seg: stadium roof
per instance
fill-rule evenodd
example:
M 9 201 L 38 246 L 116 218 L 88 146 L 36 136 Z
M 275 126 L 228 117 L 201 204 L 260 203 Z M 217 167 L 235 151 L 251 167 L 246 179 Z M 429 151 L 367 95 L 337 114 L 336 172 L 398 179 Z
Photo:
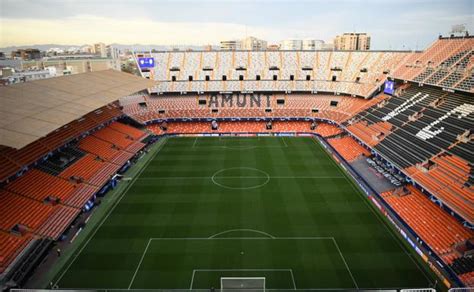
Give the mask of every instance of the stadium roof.
M 145 89 L 154 85 L 152 81 L 126 73 L 112 70 L 106 70 L 33 81 L 9 86 L 0 87 L 0 141 L 0 145 L 8 146 L 19 149 L 62 126 L 98 108 L 108 104 L 122 97 Z

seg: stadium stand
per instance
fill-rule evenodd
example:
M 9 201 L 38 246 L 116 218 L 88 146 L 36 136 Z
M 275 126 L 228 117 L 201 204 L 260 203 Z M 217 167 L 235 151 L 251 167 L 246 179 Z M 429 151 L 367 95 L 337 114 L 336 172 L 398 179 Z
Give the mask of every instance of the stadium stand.
M 4 271 L 33 237 L 46 238 L 57 240 L 71 224 L 80 213 L 86 202 L 92 198 L 130 158 L 146 145 L 140 141 L 146 138 L 148 134 L 125 124 L 116 122 L 103 126 L 100 122 L 106 122 L 117 116 L 116 107 L 112 107 L 110 112 L 101 111 L 89 115 L 78 122 L 74 122 L 63 129 L 69 134 L 59 135 L 68 138 L 79 136 L 79 130 L 74 125 L 81 124 L 78 128 L 87 132 L 92 132 L 94 128 L 104 127 L 81 139 L 77 143 L 79 150 L 74 146 L 69 145 L 43 161 L 37 163 L 35 168 L 29 169 L 17 178 L 4 184 L 0 191 L 0 235 L 2 246 L 4 241 L 9 243 L 8 248 L 2 249 L 0 256 L 0 273 Z M 24 153 L 25 149 L 11 150 L 11 148 L 3 148 L 2 154 L 3 160 L 10 161 L 16 157 L 16 153 Z M 119 141 L 118 143 L 127 149 L 114 148 L 113 144 L 96 137 L 96 133 L 100 137 Z M 29 157 L 37 157 L 39 152 L 31 153 Z M 84 126 L 86 120 L 92 120 Z M 56 141 L 49 145 L 57 145 Z M 29 162 L 31 158 L 23 161 Z M 46 144 L 37 144 L 42 146 Z
M 267 133 L 283 132 L 306 133 L 316 133 L 324 137 L 334 136 L 342 133 L 342 130 L 338 127 L 332 124 L 322 123 L 314 123 L 314 129 L 311 129 L 313 122 L 309 121 L 277 121 L 272 122 L 272 129 L 267 129 L 265 121 L 219 121 L 217 130 L 212 130 L 211 123 L 209 122 L 171 122 L 167 123 L 167 131 L 163 130 L 161 125 L 157 124 L 151 124 L 146 127 L 156 135 L 171 134 L 179 134 L 183 133 L 187 134 L 198 133 Z
M 347 136 L 343 137 L 339 137 L 331 138 L 327 140 L 330 145 L 347 161 L 351 162 L 363 155 L 366 157 L 370 157 L 370 152 L 362 146 L 355 141 L 352 137 Z
M 360 113 L 346 123 L 347 130 L 370 146 L 374 146 L 377 151 L 413 178 L 432 194 L 470 222 L 474 222 L 474 216 L 472 176 L 472 146 L 470 129 L 474 126 L 472 115 L 474 107 L 469 96 L 463 94 L 445 92 L 435 88 L 419 87 L 412 86 L 407 88 L 398 96 L 394 96 L 387 100 Z
M 385 75 L 395 70 L 398 65 L 409 53 L 403 52 L 375 51 L 371 52 L 317 51 L 241 51 L 227 52 L 223 51 L 205 52 L 179 52 L 160 52 L 150 54 L 155 60 L 155 79 L 160 84 L 154 88 L 153 92 L 248 91 L 256 90 L 267 91 L 302 91 L 337 92 L 366 97 L 372 94 L 381 83 Z
M 23 248 L 30 242 L 32 238 L 30 234 L 22 235 L 16 235 L 0 230 L 0 274 L 4 272 L 8 266 L 14 259 Z
M 474 65 L 472 57 L 474 53 L 474 38 L 471 36 L 459 37 L 440 38 L 430 47 L 422 53 L 415 53 L 409 58 L 394 72 L 393 76 L 400 79 L 453 88 L 471 92 L 474 92 L 474 85 L 473 76 L 471 70 Z
M 178 96 L 177 95 L 152 97 L 144 95 L 146 107 L 126 102 L 123 107 L 125 113 L 141 123 L 162 119 L 177 118 L 212 118 L 229 117 L 242 118 L 246 117 L 277 118 L 295 117 L 306 118 L 318 118 L 338 122 L 342 122 L 350 118 L 356 113 L 384 100 L 388 96 L 382 95 L 370 100 L 346 96 L 297 94 L 293 95 L 252 95 L 236 94 L 234 95 L 208 95 L 200 96 L 196 95 Z M 284 105 L 278 102 L 284 100 Z M 206 102 L 200 105 L 200 101 Z
M 464 242 L 471 238 L 473 234 L 465 228 L 451 216 L 438 207 L 416 188 L 412 186 L 408 186 L 394 191 L 390 191 L 380 194 L 384 199 L 403 219 L 436 253 L 442 257 L 444 261 L 450 264 L 454 259 L 459 257 L 453 248 L 456 243 Z
M 82 135 L 92 130 L 102 124 L 118 117 L 123 114 L 116 105 L 107 105 L 88 114 L 56 130 L 42 138 L 18 150 L 10 147 L 0 146 L 0 158 L 2 162 L 0 181 L 3 181 L 13 176 L 24 168 L 35 163 L 45 156 L 66 144 L 77 139 Z

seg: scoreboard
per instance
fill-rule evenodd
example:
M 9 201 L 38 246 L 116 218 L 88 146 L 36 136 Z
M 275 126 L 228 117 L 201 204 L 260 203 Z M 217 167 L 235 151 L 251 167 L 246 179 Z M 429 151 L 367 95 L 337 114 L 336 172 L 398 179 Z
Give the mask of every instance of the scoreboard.
M 384 93 L 391 95 L 393 95 L 394 91 L 394 81 L 387 80 L 386 82 L 385 80 L 384 89 Z
M 150 57 L 141 57 L 139 58 L 138 59 L 138 63 L 140 68 L 154 68 L 155 62 L 154 63 L 154 58 Z

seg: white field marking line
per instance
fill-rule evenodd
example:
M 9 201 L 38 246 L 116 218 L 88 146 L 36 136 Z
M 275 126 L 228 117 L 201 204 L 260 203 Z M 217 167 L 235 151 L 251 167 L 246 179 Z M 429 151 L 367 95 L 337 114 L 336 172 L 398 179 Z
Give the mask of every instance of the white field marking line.
M 256 271 L 268 271 L 273 272 L 271 271 L 282 272 L 288 272 L 290 275 L 292 279 L 292 283 L 295 291 L 296 290 L 297 290 L 296 286 L 292 269 L 194 269 L 192 274 L 190 286 L 189 290 L 192 290 L 195 274 L 197 272 L 212 272 L 216 271 L 218 272 L 220 271 L 225 272 L 244 271 L 242 272 L 251 271 L 249 272 Z M 288 290 L 286 289 L 273 289 L 276 290 Z M 243 277 L 246 278 L 252 278 L 250 277 Z
M 333 240 L 334 244 L 338 251 L 343 261 L 345 266 L 349 273 L 351 278 L 352 278 L 353 283 L 354 283 L 357 290 L 359 289 L 358 285 L 347 263 L 339 247 L 335 238 L 331 239 Z
M 331 240 L 336 248 L 351 278 L 357 289 L 359 288 L 347 263 L 334 237 L 275 237 L 265 232 L 252 229 L 234 229 L 218 233 L 206 238 L 207 237 L 181 238 L 150 238 L 137 268 L 135 274 L 137 273 L 140 267 L 151 241 L 155 240 L 159 241 L 176 240 Z M 190 289 L 191 291 L 193 285 L 195 273 L 197 271 L 261 271 L 289 271 L 293 282 L 294 290 L 297 290 L 294 275 L 292 269 L 194 269 L 192 275 Z M 270 237 L 227 237 L 220 238 L 215 237 L 232 231 L 252 231 L 264 234 Z M 307 290 L 347 290 L 347 288 L 333 288 L 331 289 L 304 289 Z M 286 290 L 284 289 L 267 289 L 270 290 Z M 132 284 L 134 277 L 131 283 L 130 282 L 129 291 Z
M 271 179 L 346 179 L 345 177 L 339 176 L 270 176 Z M 168 180 L 176 179 L 180 179 L 184 180 L 189 179 L 210 179 L 213 177 L 211 176 L 192 176 L 188 177 L 185 176 L 181 177 L 150 177 L 138 178 L 138 180 L 163 180 L 170 179 Z M 215 178 L 227 179 L 258 178 L 267 178 L 267 176 L 216 176 Z
M 386 222 L 384 222 L 372 207 L 364 196 L 362 199 L 374 215 L 401 248 L 404 253 L 408 256 L 418 269 L 425 277 L 428 281 L 429 285 L 432 286 L 433 284 L 430 279 L 426 273 L 412 256 L 405 246 L 401 243 L 399 238 L 397 238 L 392 230 L 388 227 Z M 319 146 L 319 148 L 323 149 L 330 158 L 330 159 L 337 168 L 344 177 L 346 175 L 338 164 L 334 160 L 325 148 L 320 145 L 319 141 L 317 141 L 313 138 L 314 143 Z M 352 175 L 348 174 L 348 178 L 347 179 L 352 188 L 360 195 L 361 190 L 356 188 L 354 184 L 351 180 L 353 180 Z
M 294 276 L 293 271 L 294 270 L 290 269 L 290 272 L 294 288 L 294 290 L 297 290 L 296 284 Z
M 150 240 L 162 241 L 185 240 L 191 240 L 189 241 L 196 240 L 333 240 L 333 237 L 211 237 L 213 238 L 205 237 L 169 237 L 167 238 L 150 238 Z
M 253 229 L 229 229 L 231 230 L 226 230 L 215 234 L 210 236 L 209 239 L 211 239 L 223 234 L 234 232 L 244 231 L 245 232 L 252 232 L 264 235 L 269 237 L 270 238 L 274 239 L 275 237 L 272 235 L 268 233 L 261 231 Z
M 282 136 L 282 139 L 286 148 L 288 148 L 288 144 L 286 143 L 285 136 Z
M 128 289 L 129 291 L 133 283 L 138 272 L 139 268 L 140 267 L 142 263 L 146 253 L 152 240 L 153 239 L 149 239 L 145 249 L 139 262 L 131 280 L 128 287 Z
M 137 179 L 147 167 L 149 164 L 157 155 L 166 144 L 168 140 L 167 138 L 160 146 L 160 147 L 155 153 L 152 158 L 149 159 L 145 164 L 139 171 L 131 182 L 123 191 L 120 198 L 118 199 L 94 231 L 90 236 L 86 242 L 65 269 L 55 283 L 55 287 L 56 286 L 72 265 L 88 244 L 98 231 L 109 216 L 120 202 L 125 195 L 133 184 L 134 184 Z
M 192 148 L 194 148 L 199 137 L 197 135 L 192 146 Z
M 254 189 L 262 187 L 269 183 L 271 179 L 270 180 L 270 175 L 266 172 L 262 170 L 256 168 L 250 167 L 233 167 L 229 168 L 224 168 L 219 170 L 215 172 L 211 178 L 211 181 L 216 185 L 223 188 L 235 190 L 243 190 Z M 236 169 L 249 170 L 256 171 L 265 175 L 265 182 L 253 186 L 245 187 L 234 187 L 223 184 L 216 181 L 215 178 L 217 175 L 223 172 L 230 170 L 234 170 Z

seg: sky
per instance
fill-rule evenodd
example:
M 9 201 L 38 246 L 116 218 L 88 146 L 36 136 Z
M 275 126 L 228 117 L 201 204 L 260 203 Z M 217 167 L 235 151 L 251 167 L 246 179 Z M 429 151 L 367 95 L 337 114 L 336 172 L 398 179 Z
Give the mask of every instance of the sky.
M 183 45 L 218 45 L 221 40 L 236 39 L 253 36 L 267 40 L 271 43 L 277 43 L 284 39 L 321 39 L 327 42 L 332 42 L 335 36 L 347 32 L 366 32 L 372 36 L 372 49 L 423 49 L 430 45 L 440 33 L 447 36 L 453 24 L 463 24 L 474 35 L 474 0 L 324 0 L 219 0 L 99 0 L 0 0 L 0 47 L 19 45 L 49 44 L 80 45 L 98 42 L 128 44 Z

